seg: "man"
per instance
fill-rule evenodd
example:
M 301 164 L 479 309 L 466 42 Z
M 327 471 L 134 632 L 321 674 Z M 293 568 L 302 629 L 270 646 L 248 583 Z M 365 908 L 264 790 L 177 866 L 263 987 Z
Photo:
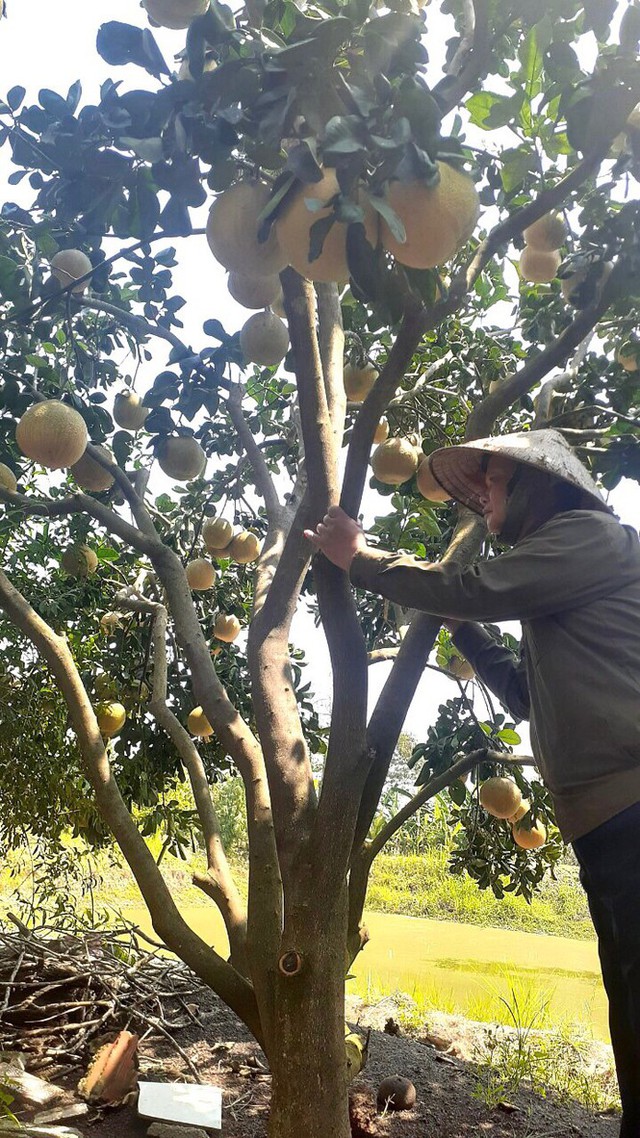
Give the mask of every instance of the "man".
M 359 525 L 335 506 L 308 536 L 318 550 L 349 573 L 353 583 L 404 605 L 441 616 L 479 676 L 518 718 L 530 718 L 532 747 L 539 769 L 553 797 L 558 824 L 565 840 L 573 842 L 597 934 L 604 982 L 609 997 L 610 1027 L 623 1109 L 621 1138 L 640 1138 L 640 545 L 635 530 L 618 524 L 593 481 L 558 431 L 541 430 L 482 440 L 437 451 L 429 459 L 433 473 L 450 496 L 484 516 L 488 531 L 513 547 L 501 555 L 466 567 L 421 562 L 412 557 L 370 550 Z M 512 620 L 522 621 L 522 656 L 518 661 L 475 622 Z

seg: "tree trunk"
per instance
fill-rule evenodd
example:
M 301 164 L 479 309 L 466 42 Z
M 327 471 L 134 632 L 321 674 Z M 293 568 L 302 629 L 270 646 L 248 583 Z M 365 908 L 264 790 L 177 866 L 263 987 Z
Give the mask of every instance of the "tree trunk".
M 279 972 L 277 984 L 276 1032 L 269 1054 L 272 1077 L 272 1093 L 269 1132 L 271 1138 L 351 1138 L 348 1110 L 348 1075 L 346 1059 L 344 1003 L 346 912 L 346 896 L 342 896 L 335 911 L 323 921 L 318 917 L 301 916 L 295 923 L 301 932 L 292 938 L 292 929 L 285 930 L 285 942 L 295 946 L 280 958 L 280 968 L 294 969 L 299 965 L 300 971 L 289 976 Z

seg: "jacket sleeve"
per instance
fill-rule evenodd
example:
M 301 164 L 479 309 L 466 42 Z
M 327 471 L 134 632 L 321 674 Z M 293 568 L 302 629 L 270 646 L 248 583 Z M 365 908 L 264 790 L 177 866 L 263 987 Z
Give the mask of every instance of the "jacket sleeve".
M 530 712 L 530 700 L 525 661 L 494 640 L 484 628 L 475 623 L 465 623 L 453 634 L 453 641 L 473 667 L 479 677 L 509 711 L 516 720 L 528 719 Z
M 397 555 L 368 550 L 355 555 L 349 574 L 353 583 L 399 603 L 437 616 L 484 622 L 514 619 L 533 619 L 586 605 L 640 579 L 640 555 L 637 535 L 609 515 L 595 511 L 573 511 L 557 515 L 505 553 L 465 568 L 452 564 L 429 564 L 407 555 Z

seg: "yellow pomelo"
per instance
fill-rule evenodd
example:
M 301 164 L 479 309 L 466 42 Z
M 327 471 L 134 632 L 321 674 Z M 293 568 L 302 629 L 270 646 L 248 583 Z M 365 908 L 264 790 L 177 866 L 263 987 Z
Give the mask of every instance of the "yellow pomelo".
M 117 394 L 114 401 L 113 418 L 116 424 L 125 430 L 136 431 L 142 427 L 151 409 L 143 405 L 140 396 L 128 390 Z
M 114 483 L 114 476 L 86 453 L 71 467 L 70 472 L 80 487 L 93 492 L 107 491 Z M 102 446 L 95 447 L 106 460 L 113 463 L 114 459 L 110 452 Z
M 241 305 L 249 309 L 261 309 L 272 305 L 282 293 L 278 274 L 262 277 L 245 275 L 233 272 L 229 274 L 227 285 L 230 295 Z
M 191 711 L 187 719 L 187 726 L 190 734 L 200 737 L 207 737 L 213 734 L 213 730 L 201 706 L 198 706 Z
M 209 551 L 218 553 L 226 549 L 233 537 L 233 526 L 227 519 L 210 517 L 205 520 L 202 530 L 202 537 L 205 545 Z
M 0 462 L 0 486 L 4 489 L 13 492 L 17 491 L 17 480 L 14 473 L 6 464 Z
M 508 820 L 512 825 L 519 821 L 530 809 L 530 802 L 526 799 L 522 799 L 514 814 L 510 816 Z
M 521 790 L 513 780 L 500 776 L 493 776 L 481 784 L 479 798 L 481 804 L 487 812 L 498 818 L 508 819 L 514 814 L 522 800 Z
M 424 456 L 419 462 L 416 479 L 416 483 L 419 491 L 423 497 L 430 501 L 437 502 L 445 502 L 450 500 L 451 496 L 440 484 L 436 479 L 432 471 L 428 456 Z
M 372 388 L 379 374 L 376 368 L 370 365 L 360 368 L 347 364 L 344 369 L 343 377 L 345 390 L 349 401 L 359 403 L 364 401 Z
M 68 467 L 79 461 L 85 450 L 88 440 L 87 428 L 81 415 L 67 404 L 54 400 L 33 404 L 22 416 L 16 428 L 16 443 L 25 456 L 50 469 L 60 469 Z
M 216 576 L 216 572 L 214 567 L 211 562 L 203 558 L 196 558 L 186 564 L 186 574 L 188 582 L 192 590 L 197 591 L 205 591 L 212 587 L 215 582 Z
M 265 183 L 245 181 L 236 184 L 218 195 L 210 210 L 207 226 L 207 239 L 213 255 L 228 270 L 246 275 L 267 276 L 279 273 L 287 264 L 287 258 L 280 249 L 274 226 L 265 242 L 258 242 L 258 219 L 270 198 L 270 189 Z
M 453 656 L 450 660 L 447 666 L 448 671 L 455 677 L 462 681 L 469 681 L 475 679 L 475 672 L 471 664 L 464 658 L 460 656 Z
M 108 739 L 118 733 L 122 728 L 126 720 L 126 711 L 124 706 L 119 702 L 108 702 L 100 705 L 97 711 L 97 722 L 102 735 Z
M 308 280 L 327 282 L 348 281 L 349 273 L 346 251 L 347 226 L 335 220 L 325 238 L 320 256 L 313 261 L 309 261 L 310 245 L 310 230 L 314 223 L 329 216 L 332 211 L 329 204 L 340 190 L 334 169 L 327 169 L 319 182 L 302 186 L 276 222 L 275 226 L 279 243 L 288 263 Z M 378 238 L 378 215 L 362 191 L 358 196 L 358 204 L 363 207 L 365 233 L 370 243 L 375 246 Z M 306 204 L 306 200 L 323 202 L 323 207 L 313 211 Z
M 540 252 L 553 252 L 561 247 L 566 237 L 566 225 L 562 216 L 555 213 L 547 213 L 533 223 L 522 232 L 526 245 Z
M 100 619 L 100 626 L 105 634 L 111 634 L 118 628 L 122 626 L 121 621 L 120 614 L 112 611 L 107 611 Z
M 98 558 L 94 551 L 85 544 L 75 544 L 66 548 L 61 557 L 61 567 L 69 576 L 78 577 L 85 577 L 95 572 L 98 565 Z
M 270 305 L 272 312 L 279 317 L 284 320 L 286 319 L 286 314 L 282 292 L 279 293 L 279 294 Z
M 627 126 L 635 130 L 640 130 L 640 103 L 638 103 L 631 112 L 627 119 Z
M 436 187 L 430 188 L 420 181 L 391 181 L 385 196 L 388 203 L 403 223 L 407 239 L 403 244 L 395 238 L 383 219 L 380 232 L 382 244 L 401 264 L 418 269 L 432 268 L 450 259 L 472 234 L 479 216 L 479 200 L 472 178 L 443 162 L 437 162 L 441 180 Z
M 637 371 L 640 367 L 640 343 L 635 343 L 629 342 L 622 345 L 618 350 L 616 354 L 616 360 L 625 371 L 632 372 Z
M 526 246 L 521 255 L 519 265 L 519 270 L 523 279 L 536 283 L 548 283 L 554 279 L 562 259 L 557 250 L 549 251 L 540 251 L 530 246 Z
M 194 18 L 204 13 L 209 6 L 209 0 L 142 0 L 143 7 L 147 10 L 148 14 L 159 26 L 174 30 L 186 29 Z
M 193 80 L 193 76 L 190 69 L 188 59 L 184 59 L 182 62 L 178 72 L 178 79 L 182 81 L 189 80 Z M 215 70 L 217 66 L 217 61 L 211 57 L 205 60 L 203 69 L 203 73 L 207 73 Z
M 64 249 L 55 254 L 50 263 L 51 270 L 53 275 L 64 288 L 74 282 L 92 270 L 92 264 L 90 258 L 83 251 L 76 249 Z M 90 281 L 87 280 L 72 289 L 73 294 L 82 294 L 86 289 Z
M 214 625 L 213 633 L 216 638 L 224 642 L 229 643 L 233 642 L 241 631 L 241 626 L 240 622 L 236 616 L 232 614 L 219 614 L 216 618 Z
M 227 555 L 238 564 L 247 564 L 254 561 L 259 557 L 260 551 L 260 544 L 256 535 L 249 531 L 244 530 L 235 536 L 225 551 L 226 556 Z
M 547 832 L 545 826 L 539 821 L 529 829 L 525 823 L 526 819 L 526 814 L 521 820 L 515 823 L 512 827 L 512 832 L 515 843 L 523 849 L 530 850 L 539 848 L 545 844 L 547 840 Z
M 163 439 L 158 447 L 156 454 L 159 464 L 164 473 L 178 481 L 187 481 L 195 479 L 203 473 L 206 463 L 206 456 L 201 446 L 193 436 L 168 436 Z
M 246 362 L 271 367 L 279 365 L 285 357 L 289 347 L 289 337 L 286 325 L 273 313 L 269 311 L 256 313 L 247 320 L 240 332 L 240 346 Z
M 379 421 L 376 427 L 373 438 L 373 444 L 379 444 L 384 443 L 387 439 L 389 435 L 389 424 L 386 417 L 382 417 Z
M 378 446 L 374 451 L 371 458 L 371 464 L 375 477 L 381 482 L 391 485 L 399 485 L 411 478 L 417 469 L 419 454 L 415 446 L 407 439 L 400 437 L 393 437 Z
M 608 278 L 611 273 L 613 266 L 611 262 L 602 262 L 596 267 L 580 269 L 571 275 L 561 280 L 561 293 L 564 300 L 580 310 L 585 308 L 598 299 Z M 585 284 L 589 276 L 589 284 Z

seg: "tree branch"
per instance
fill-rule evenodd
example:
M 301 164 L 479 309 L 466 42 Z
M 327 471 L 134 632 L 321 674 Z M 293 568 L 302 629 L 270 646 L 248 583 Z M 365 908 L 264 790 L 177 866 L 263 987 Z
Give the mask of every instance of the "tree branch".
M 465 32 L 448 69 L 448 75 L 435 90 L 443 118 L 459 104 L 466 93 L 473 88 L 486 69 L 491 58 L 488 19 L 488 0 L 464 0 Z
M 253 472 L 257 491 L 264 499 L 267 516 L 271 524 L 280 524 L 282 517 L 282 507 L 262 451 L 256 442 L 255 438 L 246 421 L 242 408 L 243 387 L 239 384 L 234 384 L 230 388 L 227 404 L 229 415 L 235 427 Z
M 334 432 L 336 448 L 338 452 L 342 445 L 346 408 L 346 395 L 343 379 L 344 355 L 344 335 L 341 307 L 337 284 L 316 283 L 315 287 L 317 303 L 319 346 L 329 413 Z
M 12 492 L 0 487 L 0 500 L 16 507 L 26 515 L 48 516 L 52 518 L 61 517 L 76 513 L 87 513 L 101 523 L 105 529 L 119 537 L 142 553 L 149 555 L 155 543 L 140 530 L 132 526 L 106 505 L 83 493 L 77 493 L 67 498 L 55 501 L 47 499 L 34 498 L 16 492 Z
M 441 619 L 420 612 L 414 617 L 398 651 L 395 663 L 381 692 L 370 719 L 368 729 L 368 746 L 374 757 L 362 797 L 354 842 L 354 851 L 364 842 L 377 808 L 384 785 L 395 746 L 441 624 Z M 485 533 L 483 522 L 468 510 L 461 510 L 455 533 L 442 562 L 469 562 L 479 549 Z
M 190 781 L 195 806 L 201 823 L 207 860 L 207 874 L 194 874 L 193 881 L 215 901 L 223 917 L 229 941 L 232 965 L 243 975 L 248 976 L 246 953 L 246 910 L 232 877 L 223 846 L 217 817 L 201 757 L 191 737 L 167 705 L 167 659 L 166 650 L 167 612 L 164 606 L 125 590 L 116 597 L 117 607 L 128 610 L 152 615 L 153 659 L 153 683 L 152 694 L 146 706 L 175 745 L 185 767 Z
M 588 308 L 582 311 L 554 342 L 536 356 L 531 358 L 515 373 L 500 384 L 499 388 L 485 397 L 473 410 L 468 419 L 465 438 L 470 439 L 488 436 L 497 417 L 516 400 L 528 392 L 553 368 L 561 365 L 591 331 L 608 307 L 608 292 L 606 288 L 600 298 Z
M 4 573 L 0 570 L 0 605 L 14 625 L 21 630 L 46 662 L 67 703 L 73 728 L 77 736 L 87 778 L 94 790 L 98 807 L 113 833 L 135 877 L 151 915 L 157 935 L 236 1011 L 257 1038 L 262 1040 L 262 1030 L 254 993 L 249 983 L 191 930 L 181 917 L 158 868 L 127 810 L 114 779 L 92 706 L 83 686 L 66 639 L 55 634 L 14 587 Z

